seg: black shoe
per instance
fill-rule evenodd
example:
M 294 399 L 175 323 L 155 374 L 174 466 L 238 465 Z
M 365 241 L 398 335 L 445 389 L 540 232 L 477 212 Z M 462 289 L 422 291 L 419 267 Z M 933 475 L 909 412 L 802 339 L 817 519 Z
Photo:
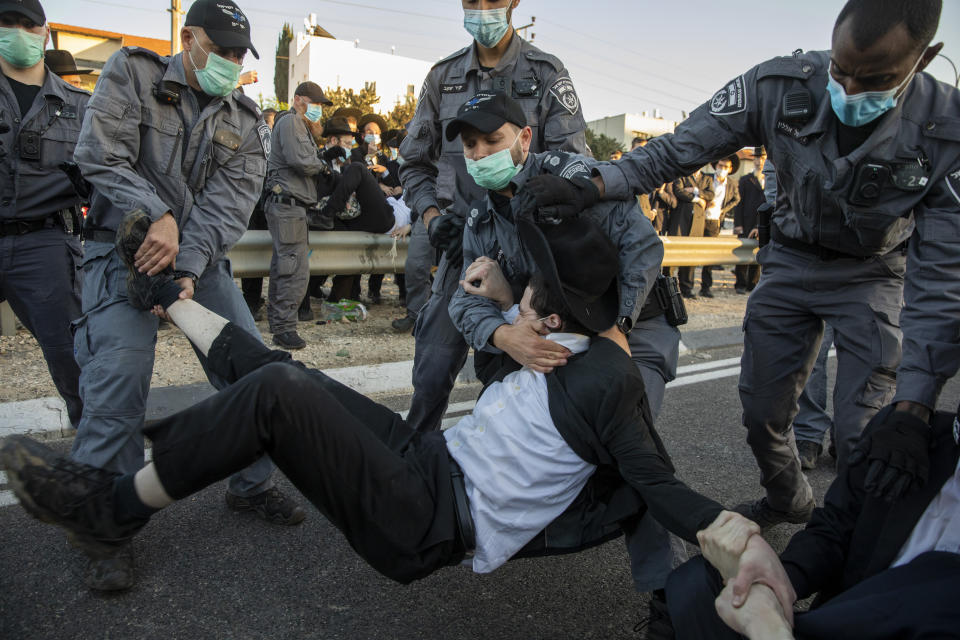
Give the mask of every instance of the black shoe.
M 314 320 L 315 316 L 311 308 L 301 306 L 298 310 L 298 321 L 304 322 L 308 322 Z
M 130 542 L 105 548 L 97 553 L 92 553 L 88 550 L 80 550 L 81 578 L 86 586 L 94 591 L 111 592 L 121 591 L 133 587 L 136 581 L 134 567 L 134 559 L 133 546 Z
M 327 231 L 334 229 L 334 215 L 325 209 L 308 209 L 307 214 L 308 230 Z
M 141 210 L 137 209 L 126 214 L 118 226 L 115 241 L 115 248 L 122 262 L 127 268 L 127 297 L 130 304 L 139 310 L 150 310 L 156 304 L 158 291 L 173 278 L 169 268 L 154 276 L 139 272 L 134 265 L 135 255 L 145 238 L 152 223 L 148 215 Z
M 797 440 L 796 444 L 798 451 L 800 463 L 803 470 L 811 470 L 817 467 L 818 460 L 823 448 L 821 444 L 812 441 L 804 440 Z
M 234 495 L 228 492 L 225 496 L 226 503 L 230 509 L 236 512 L 252 512 L 268 522 L 283 525 L 297 525 L 305 519 L 305 512 L 296 502 L 286 496 L 278 488 L 274 487 L 264 492 L 250 497 L 242 497 Z
M 771 508 L 765 496 L 759 500 L 738 504 L 732 510 L 754 521 L 764 530 L 782 523 L 804 524 L 810 520 L 815 504 L 812 499 L 807 507 L 794 511 L 782 511 Z
M 368 292 L 368 297 L 370 305 L 378 305 L 382 304 L 382 297 L 380 293 L 372 293 Z
M 662 589 L 651 592 L 647 614 L 633 629 L 637 633 L 644 631 L 646 640 L 673 640 L 676 636 L 669 613 L 664 593 Z
M 416 322 L 416 318 L 409 315 L 402 318 L 395 319 L 391 323 L 392 328 L 399 333 L 408 333 L 412 331 Z
M 736 294 L 741 295 L 745 295 L 747 291 L 745 287 L 735 287 L 735 290 Z
M 709 288 L 705 288 L 707 289 L 701 289 L 699 294 L 701 297 L 710 298 L 714 298 L 715 296 L 714 295 Z
M 300 337 L 296 331 L 289 331 L 276 334 L 273 337 L 273 344 L 285 349 L 292 350 L 302 349 L 306 346 L 306 342 Z
M 697 298 L 696 294 L 691 291 L 685 291 L 687 292 L 682 292 L 682 297 L 688 299 L 695 299 Z
M 75 546 L 96 556 L 128 542 L 149 520 L 141 518 L 119 524 L 115 519 L 114 482 L 121 474 L 76 462 L 27 437 L 18 435 L 6 438 L 0 448 L 0 468 L 7 470 L 8 482 L 25 510 L 39 520 L 67 528 L 69 538 Z

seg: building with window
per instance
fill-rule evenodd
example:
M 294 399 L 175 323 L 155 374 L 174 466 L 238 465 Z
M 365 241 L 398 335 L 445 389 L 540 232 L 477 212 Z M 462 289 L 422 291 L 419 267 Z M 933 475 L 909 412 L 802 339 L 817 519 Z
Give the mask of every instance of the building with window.
M 106 61 L 122 47 L 133 46 L 145 48 L 166 56 L 171 55 L 171 44 L 169 40 L 156 39 L 56 23 L 50 23 L 51 37 L 51 48 L 67 50 L 72 54 L 79 68 L 94 69 L 93 75 L 81 76 L 87 89 L 92 90 Z

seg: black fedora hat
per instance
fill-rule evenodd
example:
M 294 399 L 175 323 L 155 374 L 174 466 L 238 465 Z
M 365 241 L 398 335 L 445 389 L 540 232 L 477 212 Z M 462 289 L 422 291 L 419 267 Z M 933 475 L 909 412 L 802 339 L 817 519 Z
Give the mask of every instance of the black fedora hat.
M 68 75 L 87 75 L 93 73 L 93 69 L 78 69 L 75 60 L 70 52 L 66 50 L 54 49 L 44 51 L 45 62 L 48 68 L 55 74 L 59 76 Z
M 585 217 L 565 220 L 559 224 L 538 225 L 529 217 L 521 217 L 516 224 L 522 248 L 529 255 L 549 287 L 559 292 L 571 314 L 584 328 L 598 333 L 613 327 L 619 314 L 619 272 L 618 249 L 597 225 Z
M 740 167 L 740 158 L 735 154 L 730 155 L 730 156 L 716 160 L 711 164 L 715 170 L 716 169 L 716 165 L 719 161 L 723 160 L 727 160 L 731 162 L 731 169 L 730 174 L 733 175 L 737 173 Z
M 340 117 L 331 117 L 325 122 L 321 137 L 337 136 L 346 135 L 353 136 L 354 132 L 350 128 L 346 118 Z
M 364 127 L 369 123 L 376 123 L 379 127 L 381 131 L 381 135 L 389 129 L 389 128 L 384 118 L 378 114 L 374 113 L 369 113 L 362 116 L 358 121 L 358 131 L 362 132 Z

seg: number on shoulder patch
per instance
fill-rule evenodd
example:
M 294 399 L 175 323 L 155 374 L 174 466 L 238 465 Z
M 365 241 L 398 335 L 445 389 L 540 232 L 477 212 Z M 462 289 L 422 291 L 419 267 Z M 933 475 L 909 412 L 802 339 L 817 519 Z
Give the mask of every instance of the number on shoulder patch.
M 730 82 L 720 90 L 715 93 L 710 102 L 710 113 L 716 116 L 725 116 L 732 115 L 744 112 L 747 107 L 747 99 L 744 80 L 742 75 Z
M 551 87 L 550 92 L 565 109 L 572 115 L 576 115 L 580 107 L 579 99 L 577 95 L 571 79 L 567 77 L 560 77 Z

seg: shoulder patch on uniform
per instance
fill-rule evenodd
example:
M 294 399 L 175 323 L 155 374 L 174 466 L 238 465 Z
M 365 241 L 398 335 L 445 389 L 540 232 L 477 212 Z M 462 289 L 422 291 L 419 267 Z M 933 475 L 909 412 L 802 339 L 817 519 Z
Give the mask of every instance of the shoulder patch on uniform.
M 745 84 L 743 74 L 730 82 L 724 87 L 715 93 L 710 102 L 710 113 L 716 116 L 728 116 L 744 112 L 747 108 L 747 97 L 745 89 Z
M 568 77 L 559 77 L 550 88 L 550 92 L 565 109 L 572 115 L 576 115 L 580 108 L 579 98 L 576 93 L 572 80 Z
M 948 189 L 960 206 L 960 168 L 958 168 L 953 171 L 948 173 L 945 178 Z
M 528 59 L 546 63 L 551 65 L 555 71 L 559 72 L 563 70 L 564 66 L 561 60 L 555 56 L 545 52 L 531 45 L 530 48 L 524 54 Z
M 266 157 L 269 158 L 271 153 L 272 145 L 271 131 L 268 125 L 264 122 L 260 121 L 257 126 L 257 132 Z
M 565 166 L 559 176 L 565 179 L 570 179 L 576 177 L 590 177 L 590 170 L 583 159 L 578 158 Z
M 467 53 L 468 53 L 472 45 L 470 45 L 461 49 L 434 63 L 431 69 L 436 67 L 444 63 L 455 59 L 461 57 Z

